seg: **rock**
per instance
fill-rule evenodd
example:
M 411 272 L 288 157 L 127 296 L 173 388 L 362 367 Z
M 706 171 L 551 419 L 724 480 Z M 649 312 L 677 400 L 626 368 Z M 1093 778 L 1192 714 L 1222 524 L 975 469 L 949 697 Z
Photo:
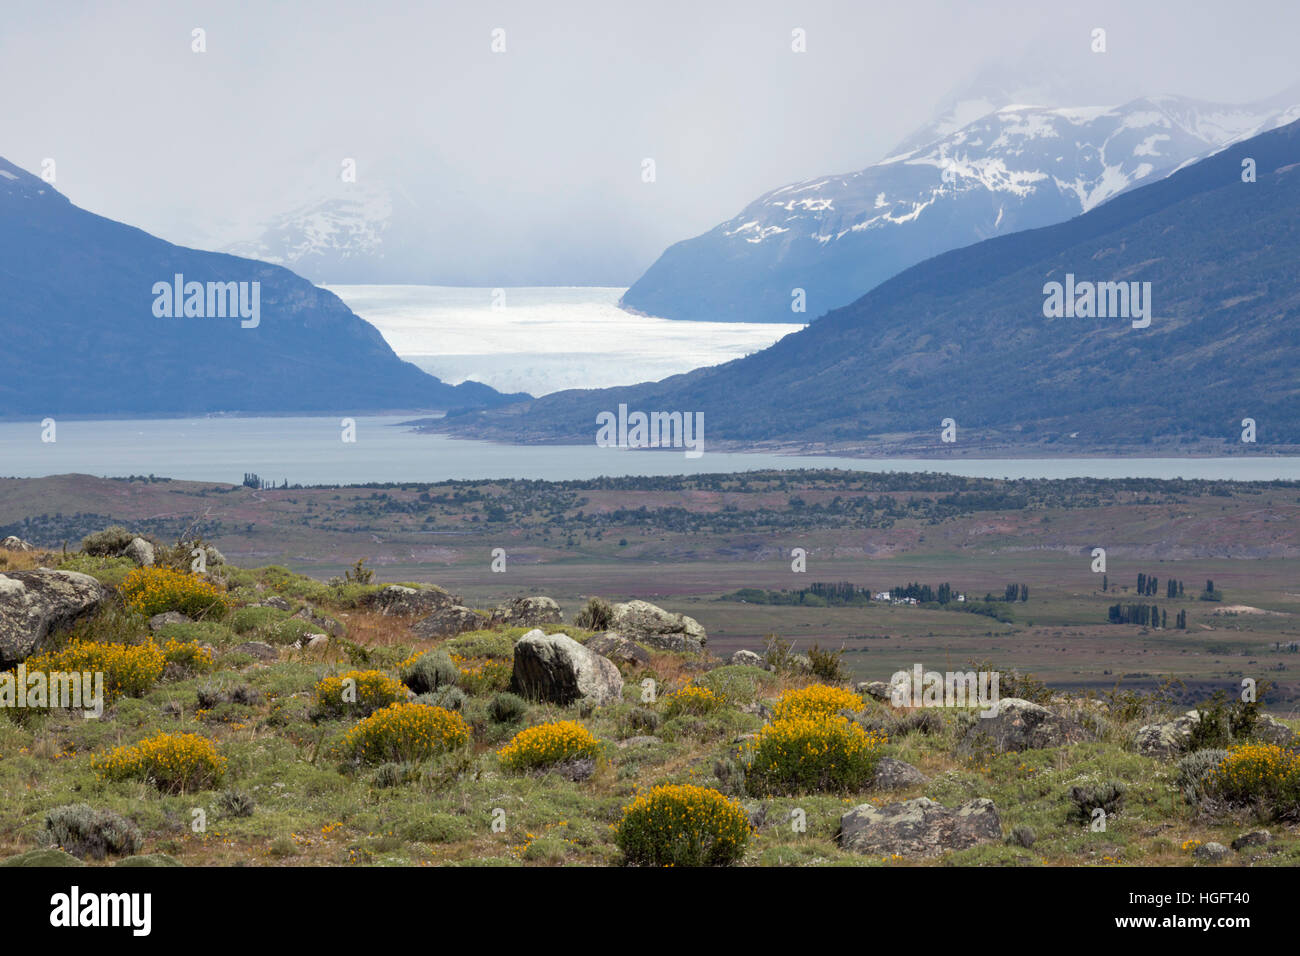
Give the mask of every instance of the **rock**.
M 260 641 L 249 641 L 233 648 L 232 652 L 247 654 L 263 661 L 273 661 L 278 660 L 279 654 L 275 647 Z
M 1257 718 L 1252 735 L 1265 743 L 1273 744 L 1285 748 L 1291 747 L 1296 741 L 1297 735 L 1287 726 L 1268 714 L 1260 714 Z
M 399 585 L 390 585 L 366 597 L 363 603 L 385 615 L 427 615 L 444 608 L 463 603 L 461 598 L 439 587 L 428 585 L 416 588 Z
M 288 600 L 281 596 L 277 595 L 273 595 L 258 602 L 258 606 L 273 608 L 287 612 L 292 610 L 292 606 Z
M 305 606 L 291 616 L 294 618 L 304 620 L 332 635 L 341 636 L 346 630 L 340 622 L 327 616 L 317 614 L 313 609 Z
M 0 669 L 15 665 L 40 650 L 48 637 L 81 617 L 98 609 L 106 599 L 108 593 L 94 577 L 76 572 L 40 569 L 0 573 Z
M 996 753 L 1057 747 L 1086 740 L 1089 734 L 1079 724 L 1061 717 L 1042 706 L 1020 698 L 1001 698 L 990 718 L 978 717 L 962 739 L 964 749 L 974 749 L 982 745 L 990 745 Z
M 595 773 L 596 761 L 592 758 L 576 757 L 557 764 L 550 768 L 566 779 L 572 782 L 578 782 L 588 779 Z
M 655 736 L 645 735 L 638 735 L 621 741 L 616 745 L 621 749 L 633 749 L 650 746 L 654 746 L 662 743 L 661 739 Z
M 87 865 L 84 861 L 61 849 L 53 848 L 43 848 L 29 851 L 0 861 L 0 867 L 82 867 Z
M 538 628 L 522 637 L 515 645 L 513 664 L 513 689 L 527 698 L 563 704 L 579 700 L 597 705 L 620 700 L 623 682 L 617 666 L 611 661 L 562 634 L 548 635 Z
M 227 562 L 224 556 L 216 547 L 208 545 L 204 548 L 206 556 L 205 560 L 208 567 L 214 567 L 223 565 Z
M 469 608 L 457 605 L 451 605 L 440 609 L 412 624 L 411 629 L 417 636 L 426 639 L 454 636 L 464 632 L 481 629 L 487 626 L 488 622 L 484 616 Z
M 1230 852 L 1228 848 L 1217 842 L 1209 842 L 1199 845 L 1193 852 L 1193 856 L 1198 859 L 1209 862 L 1216 862 L 1221 860 L 1228 856 Z
M 610 632 L 649 647 L 680 652 L 701 652 L 707 639 L 705 629 L 694 619 L 681 614 L 674 614 L 645 601 L 635 600 L 613 605 Z
M 308 648 L 314 648 L 323 646 L 328 644 L 329 638 L 326 634 L 309 634 L 305 636 L 306 644 L 304 645 Z
M 157 632 L 167 625 L 191 623 L 191 619 L 187 616 L 177 611 L 167 611 L 153 616 L 149 619 L 148 624 L 151 632 Z
M 0 541 L 0 547 L 12 551 L 21 551 L 26 552 L 35 550 L 34 546 L 28 542 L 16 536 L 10 535 Z
M 1190 743 L 1193 731 L 1201 719 L 1199 711 L 1192 710 L 1172 721 L 1142 726 L 1135 732 L 1134 745 L 1137 752 L 1148 756 L 1167 757 L 1175 756 L 1185 751 Z
M 890 701 L 891 697 L 891 684 L 881 681 L 873 681 L 871 682 L 863 682 L 856 685 L 856 689 L 859 694 L 869 696 L 882 701 Z
M 729 660 L 729 664 L 737 666 L 749 666 L 766 669 L 767 664 L 764 658 L 760 655 L 752 651 L 742 649 L 733 653 Z
M 152 544 L 143 538 L 137 536 L 124 548 L 121 555 L 132 559 L 138 566 L 149 567 L 155 565 L 155 550 Z
M 903 761 L 888 757 L 883 757 L 877 763 L 871 785 L 873 789 L 882 790 L 903 789 L 928 782 L 928 778 L 915 767 Z
M 649 653 L 630 640 L 613 633 L 608 633 L 592 637 L 584 646 L 618 663 L 623 663 L 635 666 L 644 666 L 650 663 Z
M 842 816 L 839 837 L 841 847 L 854 852 L 883 856 L 895 854 L 907 857 L 933 857 L 949 851 L 964 849 L 986 842 L 1000 841 L 1002 837 L 999 813 L 991 800 L 979 797 L 950 810 L 927 798 L 922 797 L 878 808 L 868 803 L 853 808 Z
M 1263 846 L 1269 844 L 1272 839 L 1270 831 L 1266 830 L 1256 830 L 1241 835 L 1234 839 L 1231 845 L 1231 848 L 1238 851 L 1244 848 L 1255 846 Z
M 541 627 L 563 623 L 563 617 L 560 607 L 553 599 L 544 596 L 519 597 L 506 604 L 499 605 L 491 615 L 491 626 L 509 627 L 514 626 Z

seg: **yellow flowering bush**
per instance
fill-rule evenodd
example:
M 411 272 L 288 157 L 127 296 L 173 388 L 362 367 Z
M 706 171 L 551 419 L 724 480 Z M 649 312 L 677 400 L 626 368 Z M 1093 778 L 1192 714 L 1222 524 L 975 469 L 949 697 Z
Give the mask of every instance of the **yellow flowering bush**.
M 844 709 L 860 712 L 865 704 L 860 696 L 848 690 L 815 683 L 805 688 L 789 690 L 782 694 L 773 707 L 773 720 L 781 720 L 789 718 L 809 718 L 834 716 Z
M 367 716 L 382 708 L 407 699 L 407 689 L 399 680 L 379 670 L 352 670 L 344 673 L 323 678 L 314 687 L 310 714 L 315 718 L 335 718 L 351 714 Z
M 166 662 L 164 651 L 152 642 L 133 645 L 77 640 L 64 648 L 29 658 L 26 663 L 27 672 L 58 672 L 103 673 L 105 703 L 110 702 L 122 696 L 138 697 L 147 692 L 161 676 Z
M 150 782 L 162 792 L 182 793 L 215 788 L 223 779 L 227 761 L 218 752 L 213 742 L 200 735 L 163 733 L 131 746 L 118 747 L 106 754 L 92 758 L 92 767 L 102 779 L 108 781 L 137 780 Z
M 468 693 L 474 695 L 506 690 L 510 684 L 513 672 L 513 661 L 500 659 L 480 659 L 464 658 L 451 653 L 450 658 L 461 674 L 457 684 Z
M 1233 804 L 1250 804 L 1286 817 L 1300 813 L 1300 754 L 1272 744 L 1253 743 L 1231 748 L 1228 755 L 1205 779 L 1205 791 Z
M 128 574 L 119 589 L 126 604 L 131 609 L 147 616 L 151 616 L 169 611 L 176 611 L 191 617 L 223 617 L 231 606 L 229 598 L 212 582 L 190 573 L 159 567 L 141 567 Z
M 859 725 L 839 716 L 827 717 L 797 717 L 774 721 L 761 729 L 756 738 L 748 743 L 742 753 L 746 776 L 746 786 L 752 794 L 792 794 L 816 792 L 849 792 L 862 789 L 871 778 L 887 737 L 876 732 L 867 732 Z
M 162 647 L 166 663 L 173 663 L 183 667 L 193 673 L 205 673 L 211 670 L 215 664 L 215 658 L 213 652 L 209 649 L 201 647 L 197 642 L 180 642 L 169 638 Z
M 661 785 L 639 794 L 625 809 L 617 830 L 617 843 L 629 863 L 659 866 L 692 866 L 727 865 L 737 862 L 743 855 L 750 833 L 748 816 L 740 804 L 715 790 L 689 785 Z
M 370 765 L 388 762 L 418 761 L 466 746 L 471 739 L 471 727 L 459 714 L 442 708 L 415 703 L 395 703 L 377 711 L 361 721 L 347 733 L 338 749 L 339 756 L 350 762 Z
M 599 742 L 583 725 L 575 721 L 560 721 L 527 728 L 521 731 L 504 747 L 497 751 L 497 755 L 504 769 L 517 771 L 543 767 L 574 758 L 595 757 L 598 752 Z
M 667 715 L 671 717 L 683 714 L 702 715 L 713 713 L 725 705 L 726 700 L 723 695 L 715 693 L 709 688 L 692 684 L 688 684 L 680 689 L 670 694 L 665 698 Z

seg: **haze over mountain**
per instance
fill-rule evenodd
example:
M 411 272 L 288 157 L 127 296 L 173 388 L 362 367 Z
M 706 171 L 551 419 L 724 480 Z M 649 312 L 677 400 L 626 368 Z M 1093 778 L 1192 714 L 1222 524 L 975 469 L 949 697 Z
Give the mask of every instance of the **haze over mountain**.
M 1108 443 L 1140 452 L 1160 438 L 1212 438 L 1238 444 L 1245 417 L 1256 420 L 1259 444 L 1300 442 L 1300 388 L 1294 374 L 1300 355 L 1300 134 L 1300 121 L 1242 142 L 1159 181 L 1134 189 L 1065 223 L 991 239 L 922 262 L 762 352 L 727 364 L 629 388 L 561 392 L 530 403 L 455 417 L 440 427 L 456 434 L 520 441 L 593 441 L 598 414 L 618 410 L 703 412 L 707 441 L 867 444 L 912 436 L 916 445 L 938 446 L 942 419 L 956 419 L 958 443 L 1046 443 L 1056 452 Z M 1135 328 L 1129 318 L 1045 318 L 1046 284 L 1066 281 L 1069 274 L 1081 282 L 1150 282 L 1150 327 Z M 1258 181 L 1244 182 L 1246 160 L 1253 161 Z
M 481 406 L 507 400 L 493 389 L 470 381 L 453 387 L 399 359 L 375 328 L 352 313 L 335 295 L 278 266 L 242 258 L 184 248 L 79 208 L 41 179 L 0 158 L 0 340 L 0 415 L 140 415 L 217 412 L 336 412 Z M 169 296 L 178 276 L 183 276 L 179 306 Z M 189 283 L 203 283 L 201 294 L 191 300 Z M 247 311 L 236 315 L 238 301 Z
M 1065 221 L 1143 182 L 1151 181 L 1239 139 L 1300 119 L 1300 86 L 1260 102 L 1235 107 L 1173 96 L 1143 97 L 1114 107 L 1025 105 L 1058 91 L 1051 85 L 1016 85 L 997 74 L 985 77 L 942 105 L 935 117 L 881 161 L 856 173 L 818 177 L 772 190 L 708 233 L 673 245 L 625 293 L 621 304 L 632 310 L 676 319 L 789 322 L 793 318 L 813 319 L 856 298 L 904 268 L 945 251 L 995 236 Z

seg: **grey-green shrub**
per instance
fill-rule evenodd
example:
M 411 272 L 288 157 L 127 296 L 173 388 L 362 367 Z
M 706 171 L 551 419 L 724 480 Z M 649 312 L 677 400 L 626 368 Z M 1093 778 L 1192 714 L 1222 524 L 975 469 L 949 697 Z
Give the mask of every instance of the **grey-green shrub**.
M 136 537 L 125 528 L 119 525 L 113 525 L 103 530 L 87 535 L 82 541 L 82 550 L 87 554 L 95 556 L 110 556 L 118 554 Z
M 459 671 L 445 651 L 434 650 L 425 653 L 402 670 L 401 677 L 402 682 L 418 695 L 432 692 L 443 686 L 454 685 L 459 677 Z
M 43 836 L 49 845 L 61 848 L 77 857 L 101 860 L 110 855 L 126 856 L 139 852 L 143 842 L 140 830 L 134 823 L 112 811 L 94 809 L 87 804 L 81 803 L 56 807 L 47 812 L 44 822 Z
M 218 807 L 225 816 L 233 818 L 239 818 L 251 816 L 255 807 L 255 802 L 251 795 L 243 791 L 234 789 L 227 789 L 218 797 Z
M 469 696 L 459 687 L 449 684 L 440 686 L 435 691 L 417 696 L 417 701 L 452 711 L 460 711 L 469 700 Z
M 1200 803 L 1205 796 L 1205 784 L 1207 776 L 1219 766 L 1230 754 L 1226 749 L 1209 748 L 1195 751 L 1185 756 L 1178 762 L 1175 782 L 1189 804 L 1195 805 Z

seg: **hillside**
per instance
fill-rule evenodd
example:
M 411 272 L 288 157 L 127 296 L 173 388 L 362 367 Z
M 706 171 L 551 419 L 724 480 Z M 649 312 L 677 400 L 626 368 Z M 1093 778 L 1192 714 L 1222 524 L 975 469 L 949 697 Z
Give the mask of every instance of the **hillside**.
M 0 158 L 0 339 L 0 415 L 159 415 L 214 412 L 357 412 L 385 409 L 440 409 L 498 404 L 506 397 L 476 382 L 452 387 L 399 359 L 375 328 L 352 313 L 337 297 L 281 267 L 247 259 L 184 248 L 78 208 L 43 181 Z M 170 290 L 178 275 L 183 277 L 179 307 L 160 302 L 156 283 Z M 191 299 L 189 283 L 202 283 L 202 294 Z
M 1141 184 L 1151 182 L 1230 143 L 1297 119 L 1300 91 L 1291 90 L 1265 101 L 1234 107 L 1171 96 L 1141 98 L 1115 107 L 1062 108 L 1027 105 L 1019 98 L 986 100 L 928 124 L 879 162 L 854 173 L 822 176 L 780 187 L 756 199 L 734 217 L 702 235 L 674 244 L 629 288 L 622 301 L 626 308 L 680 320 L 808 322 L 851 302 L 903 269 L 936 255 L 989 238 L 1063 222 Z M 792 312 L 792 290 L 804 290 L 806 311 Z M 973 109 L 984 113 L 970 122 L 953 118 Z
M 567 391 L 507 409 L 456 416 L 432 427 L 459 434 L 519 441 L 593 441 L 598 414 L 626 403 L 630 409 L 703 412 L 710 441 L 867 444 L 907 435 L 915 448 L 938 445 L 941 420 L 955 418 L 961 442 L 1044 445 L 1058 452 L 1108 443 L 1134 451 L 1150 450 L 1154 441 L 1207 439 L 1239 445 L 1242 418 L 1256 419 L 1259 445 L 1300 442 L 1300 401 L 1294 376 L 1300 342 L 1300 288 L 1294 265 L 1300 250 L 1300 124 L 1294 123 L 1225 150 L 1158 182 L 1136 189 L 1068 222 L 997 238 L 944 254 L 913 267 L 854 302 L 753 356 L 654 383 L 595 391 Z M 1154 311 L 1149 327 L 1135 328 L 1128 318 L 1046 318 L 1046 285 L 1072 275 L 1085 282 L 1148 282 Z M 1257 182 L 1244 182 L 1242 164 L 1249 157 L 1257 166 Z

